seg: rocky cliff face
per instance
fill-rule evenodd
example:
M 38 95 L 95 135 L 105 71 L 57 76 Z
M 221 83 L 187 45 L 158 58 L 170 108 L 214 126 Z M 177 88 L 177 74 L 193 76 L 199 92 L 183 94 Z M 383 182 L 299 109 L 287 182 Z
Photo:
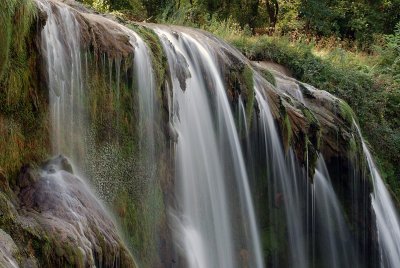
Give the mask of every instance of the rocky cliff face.
M 256 143 L 261 107 L 255 98 L 254 83 L 266 98 L 279 134 L 279 140 L 288 158 L 293 154 L 297 164 L 307 172 L 306 179 L 312 181 L 318 156 L 323 155 L 333 173 L 332 180 L 334 185 L 345 185 L 341 198 L 348 205 L 352 181 L 347 173 L 359 158 L 360 142 L 353 125 L 353 115 L 349 106 L 340 99 L 274 71 L 259 63 L 251 62 L 226 43 L 203 31 L 182 27 L 138 24 L 107 15 L 100 15 L 71 0 L 60 1 L 48 0 L 58 24 L 63 19 L 57 7 L 66 6 L 74 15 L 79 25 L 86 99 L 87 131 L 84 138 L 87 146 L 81 165 L 96 193 L 116 214 L 118 223 L 127 239 L 130 251 L 135 253 L 141 264 L 147 267 L 164 267 L 179 262 L 180 258 L 171 241 L 172 236 L 167 217 L 167 208 L 176 208 L 174 172 L 174 144 L 180 139 L 172 125 L 169 113 L 173 104 L 171 91 L 172 79 L 167 67 L 167 60 L 159 39 L 153 29 L 160 26 L 180 41 L 184 35 L 207 40 L 220 69 L 230 106 L 234 111 L 242 101 L 248 130 L 238 130 L 243 144 L 252 139 Z M 10 30 L 12 39 L 21 45 L 0 44 L 0 50 L 9 56 L 0 59 L 0 106 L 0 149 L 6 153 L 0 156 L 0 229 L 0 263 L 7 267 L 70 267 L 136 267 L 135 262 L 117 232 L 115 224 L 104 208 L 81 179 L 74 175 L 71 164 L 63 157 L 56 157 L 42 164 L 50 155 L 49 142 L 50 133 L 48 79 L 42 53 L 40 35 L 48 18 L 38 2 L 19 0 L 17 5 L 11 7 L 7 25 L 25 15 L 29 20 L 22 24 L 16 23 Z M 143 39 L 150 51 L 155 80 L 155 104 L 159 112 L 153 122 L 141 121 L 136 72 L 138 67 L 134 62 L 139 37 Z M 361 216 L 354 212 L 358 204 L 368 202 L 371 185 L 366 181 L 365 192 L 347 207 L 352 223 L 362 230 L 357 235 L 362 236 L 367 229 L 373 234 L 371 219 L 361 222 L 362 218 L 370 215 L 370 208 Z M 186 87 L 186 80 L 192 75 L 184 58 L 175 50 L 179 85 L 183 91 L 192 89 Z M 266 187 L 258 187 L 254 200 L 260 204 L 275 198 L 277 214 L 283 217 L 279 209 L 285 197 L 279 192 L 270 197 Z M 288 245 L 279 241 L 264 245 L 268 262 L 277 254 L 284 264 Z M 150 158 L 142 140 L 144 129 L 153 129 L 155 158 Z M 253 186 L 265 185 L 269 176 L 255 172 Z M 207 81 L 207 70 L 201 70 L 209 95 L 215 94 L 211 81 Z M 265 227 L 269 212 L 259 205 L 261 226 Z M 374 246 L 361 245 L 368 252 L 374 252 Z M 283 241 L 286 236 L 283 230 L 280 234 Z M 65 44 L 68 36 L 61 36 Z M 372 234 L 367 240 L 375 240 Z M 244 249 L 240 255 L 248 255 Z

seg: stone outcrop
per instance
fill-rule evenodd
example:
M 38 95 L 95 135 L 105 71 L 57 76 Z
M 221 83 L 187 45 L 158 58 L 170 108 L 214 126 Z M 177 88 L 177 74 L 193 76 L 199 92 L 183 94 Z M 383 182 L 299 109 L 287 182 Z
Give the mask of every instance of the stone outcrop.
M 0 231 L 0 263 L 7 267 L 62 267 L 66 266 L 81 267 L 136 267 L 135 262 L 119 236 L 114 223 L 104 207 L 93 195 L 87 185 L 78 177 L 71 173 L 73 169 L 66 158 L 59 156 L 45 163 L 42 167 L 37 169 L 26 166 L 21 168 L 14 194 L 8 188 L 11 198 L 3 193 L 0 195 L 1 225 L 4 229 Z

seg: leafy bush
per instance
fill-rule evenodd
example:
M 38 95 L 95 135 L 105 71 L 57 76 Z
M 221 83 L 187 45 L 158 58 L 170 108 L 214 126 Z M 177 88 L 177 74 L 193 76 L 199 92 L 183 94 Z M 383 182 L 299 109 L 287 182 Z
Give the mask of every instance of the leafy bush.
M 400 22 L 396 25 L 394 34 L 388 35 L 386 37 L 386 46 L 384 46 L 383 53 L 383 57 L 382 66 L 385 70 L 387 73 L 391 74 L 396 82 L 400 83 Z

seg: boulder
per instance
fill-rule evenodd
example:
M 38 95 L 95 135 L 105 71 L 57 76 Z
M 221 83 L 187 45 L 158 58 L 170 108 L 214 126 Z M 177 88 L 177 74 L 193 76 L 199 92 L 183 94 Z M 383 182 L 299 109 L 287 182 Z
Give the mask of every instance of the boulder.
M 135 261 L 124 244 L 110 215 L 105 207 L 96 198 L 86 183 L 80 178 L 72 174 L 72 166 L 65 157 L 59 156 L 48 161 L 40 168 L 33 168 L 26 165 L 22 167 L 17 182 L 19 191 L 15 201 L 3 194 L 0 195 L 1 225 L 5 230 L 0 230 L 0 267 L 7 267 L 129 267 L 136 267 Z

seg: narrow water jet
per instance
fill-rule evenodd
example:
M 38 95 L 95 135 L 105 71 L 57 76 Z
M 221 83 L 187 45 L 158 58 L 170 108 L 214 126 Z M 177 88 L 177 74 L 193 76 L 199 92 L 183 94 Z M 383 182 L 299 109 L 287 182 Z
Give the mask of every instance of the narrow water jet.
M 316 212 L 315 215 L 317 223 L 316 237 L 318 235 L 317 248 L 324 267 L 359 267 L 358 255 L 355 253 L 352 237 L 348 229 L 348 225 L 344 217 L 344 213 L 342 209 L 333 187 L 331 181 L 325 162 L 322 156 L 320 156 L 317 163 L 313 184 L 313 188 L 315 199 Z
M 362 136 L 361 130 L 355 121 L 353 123 L 361 139 L 362 147 L 368 166 L 373 185 L 373 193 L 371 193 L 371 204 L 375 215 L 376 221 L 377 231 L 380 248 L 380 261 L 381 267 L 397 267 L 400 263 L 400 224 L 397 211 L 392 199 L 391 195 L 385 185 L 377 168 L 370 152 Z
M 278 133 L 275 126 L 275 122 L 270 110 L 266 97 L 262 92 L 265 84 L 260 76 L 256 75 L 254 79 L 254 88 L 258 105 L 260 109 L 259 120 L 260 132 L 263 139 L 263 143 L 265 147 L 266 159 L 265 167 L 268 171 L 270 183 L 268 188 L 271 196 L 281 196 L 284 200 L 283 205 L 285 209 L 286 219 L 289 236 L 290 258 L 290 265 L 295 265 L 296 267 L 305 268 L 310 266 L 305 233 L 306 233 L 306 223 L 302 214 L 303 208 L 302 208 L 304 193 L 304 188 L 308 188 L 308 186 L 302 187 L 301 180 L 306 181 L 303 171 L 294 165 L 295 161 L 292 156 L 287 160 L 284 153 Z
M 65 154 L 77 163 L 84 160 L 85 144 L 84 140 L 86 120 L 85 118 L 84 81 L 82 75 L 82 62 L 80 32 L 80 26 L 70 8 L 63 4 L 52 5 L 48 0 L 36 0 L 41 8 L 48 16 L 46 24 L 41 33 L 42 51 L 46 62 L 49 93 L 50 117 L 52 154 Z

